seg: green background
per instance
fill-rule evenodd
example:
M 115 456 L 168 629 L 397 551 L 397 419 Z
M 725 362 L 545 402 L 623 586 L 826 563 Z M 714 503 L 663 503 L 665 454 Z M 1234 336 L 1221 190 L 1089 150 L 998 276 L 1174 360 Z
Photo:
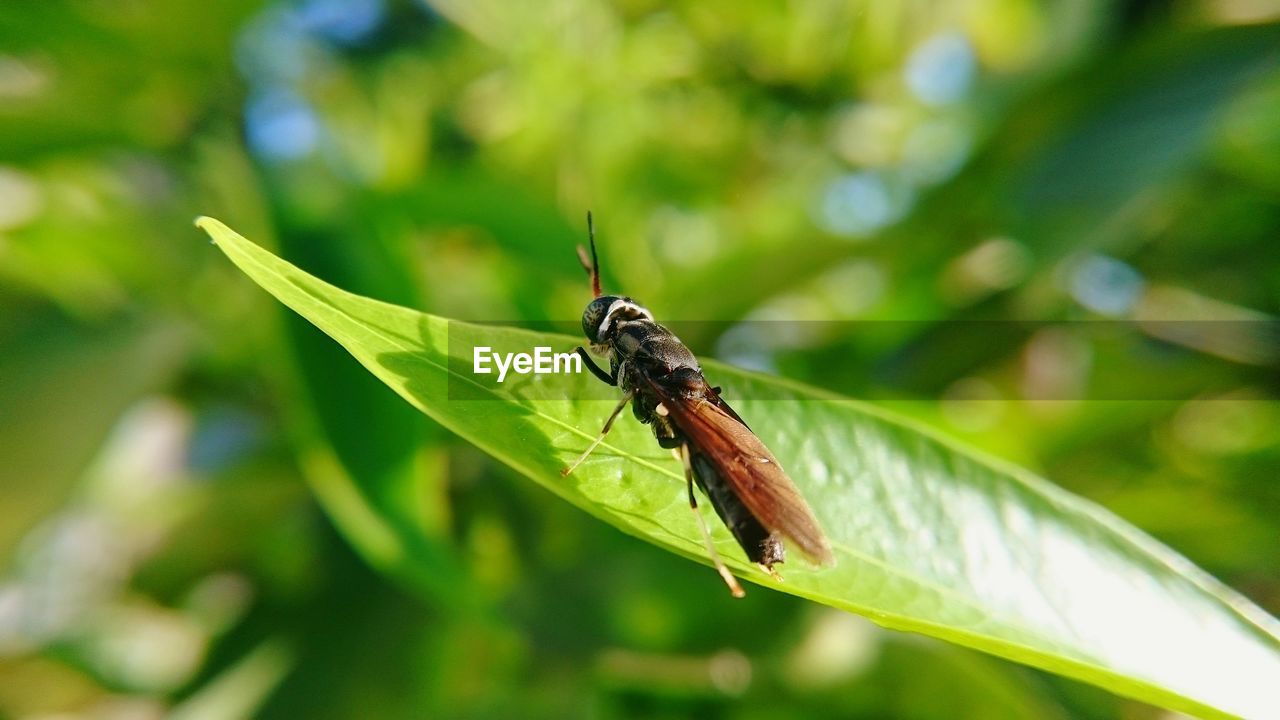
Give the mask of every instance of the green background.
M 1162 711 L 1079 684 L 759 589 L 733 602 L 709 570 L 619 533 L 534 486 L 419 415 L 315 330 L 249 283 L 189 223 L 196 214 L 215 215 L 304 269 L 354 292 L 452 317 L 486 321 L 575 321 L 588 294 L 572 251 L 594 209 L 609 285 L 642 299 L 663 319 L 712 322 L 685 338 L 697 351 L 884 404 L 1093 499 L 1171 546 L 1275 615 L 1280 609 L 1280 434 L 1274 325 L 1280 290 L 1280 28 L 1266 2 L 1196 2 L 616 3 L 306 2 L 9 3 L 0 13 L 0 717 L 108 717 L 1016 717 L 1158 718 Z M 739 319 L 836 320 L 794 338 L 731 333 Z M 1206 320 L 1225 330 L 1160 342 L 1131 319 Z M 400 557 L 386 551 L 383 525 L 419 542 Z M 977 341 L 960 320 L 988 322 Z

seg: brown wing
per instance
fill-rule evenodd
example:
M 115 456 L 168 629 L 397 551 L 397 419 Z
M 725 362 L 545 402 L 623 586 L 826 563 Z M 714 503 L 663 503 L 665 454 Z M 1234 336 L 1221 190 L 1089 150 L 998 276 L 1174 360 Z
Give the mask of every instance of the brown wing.
M 704 396 L 688 399 L 682 394 L 676 395 L 651 379 L 650 384 L 661 399 L 672 420 L 700 453 L 704 455 L 743 503 L 768 530 L 778 532 L 815 564 L 829 566 L 835 562 L 829 543 L 808 505 L 776 459 L 763 443 L 722 399 L 708 387 Z

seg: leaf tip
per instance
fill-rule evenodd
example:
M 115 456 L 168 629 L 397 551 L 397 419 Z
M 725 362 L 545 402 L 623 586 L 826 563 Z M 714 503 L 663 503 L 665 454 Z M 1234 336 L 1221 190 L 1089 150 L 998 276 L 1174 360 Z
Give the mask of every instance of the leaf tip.
M 225 229 L 225 226 L 219 221 L 211 217 L 201 215 L 194 219 L 194 225 L 205 232 L 209 235 L 211 244 L 217 244 L 217 231 L 220 229 Z

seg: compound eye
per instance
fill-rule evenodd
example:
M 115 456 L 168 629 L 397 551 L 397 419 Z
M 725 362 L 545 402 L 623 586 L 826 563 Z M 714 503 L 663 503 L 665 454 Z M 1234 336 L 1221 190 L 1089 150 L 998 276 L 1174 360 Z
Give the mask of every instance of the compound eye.
M 601 325 L 607 317 L 609 310 L 618 298 L 613 296 L 603 296 L 594 300 L 586 307 L 582 319 L 583 332 L 591 343 L 596 343 L 600 342 L 599 334 Z

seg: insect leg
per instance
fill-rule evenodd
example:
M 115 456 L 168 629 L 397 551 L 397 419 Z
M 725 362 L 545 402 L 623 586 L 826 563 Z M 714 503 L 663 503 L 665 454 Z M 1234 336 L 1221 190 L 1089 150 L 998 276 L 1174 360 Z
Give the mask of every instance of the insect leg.
M 613 423 L 634 395 L 634 391 L 630 391 L 625 393 L 621 400 L 612 412 L 606 421 L 600 433 L 596 438 L 580 456 L 569 466 L 561 471 L 561 476 L 566 476 L 573 472 L 594 450 L 603 440 L 610 430 Z
M 579 346 L 575 351 L 580 355 L 589 371 L 596 377 L 607 384 L 614 386 L 618 386 L 617 378 L 607 373 L 598 366 L 589 354 L 583 347 Z
M 716 569 L 728 587 L 732 595 L 737 598 L 745 597 L 745 592 L 731 572 L 724 564 L 714 546 L 707 525 L 699 512 L 694 489 L 694 473 L 687 442 L 680 445 L 679 454 L 683 464 L 686 478 L 689 502 L 692 511 L 703 536 L 704 542 Z

